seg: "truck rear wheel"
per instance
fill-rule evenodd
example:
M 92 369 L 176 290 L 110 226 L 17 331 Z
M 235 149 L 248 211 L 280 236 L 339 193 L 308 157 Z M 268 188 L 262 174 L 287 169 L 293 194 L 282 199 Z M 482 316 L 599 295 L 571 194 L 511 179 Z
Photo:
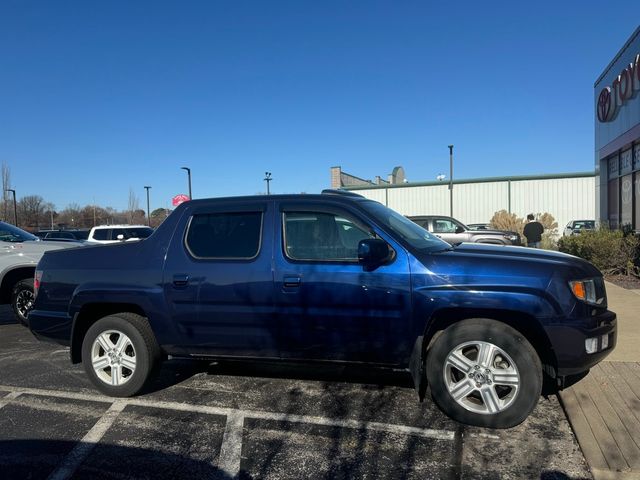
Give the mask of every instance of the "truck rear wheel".
M 82 347 L 82 359 L 85 370 L 94 385 L 102 392 L 110 396 L 119 397 L 127 397 L 139 393 L 152 377 L 160 361 L 160 350 L 150 325 L 144 317 L 130 313 L 118 313 L 101 318 L 89 328 L 83 340 Z
M 456 323 L 445 330 L 435 341 L 428 353 L 426 367 L 427 377 L 435 403 L 452 418 L 466 424 L 494 428 L 510 428 L 523 422 L 535 407 L 540 397 L 542 385 L 542 366 L 536 351 L 520 333 L 506 324 L 491 319 L 470 319 Z

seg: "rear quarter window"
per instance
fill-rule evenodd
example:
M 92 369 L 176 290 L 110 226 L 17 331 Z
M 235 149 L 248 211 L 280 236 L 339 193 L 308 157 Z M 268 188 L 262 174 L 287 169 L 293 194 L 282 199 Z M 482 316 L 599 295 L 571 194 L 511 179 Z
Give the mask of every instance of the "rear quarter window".
M 185 240 L 186 247 L 192 256 L 202 259 L 250 259 L 257 256 L 260 249 L 262 225 L 262 212 L 231 212 L 223 213 L 196 214 L 191 218 Z
M 107 240 L 109 239 L 109 235 L 110 229 L 95 229 L 93 235 L 93 239 L 96 240 Z

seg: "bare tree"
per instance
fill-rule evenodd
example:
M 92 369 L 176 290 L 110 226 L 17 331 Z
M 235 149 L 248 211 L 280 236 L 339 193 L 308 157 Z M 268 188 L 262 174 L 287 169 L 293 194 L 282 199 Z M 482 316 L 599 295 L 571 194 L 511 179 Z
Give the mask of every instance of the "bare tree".
M 3 191 L 2 198 L 2 210 L 3 220 L 7 220 L 8 216 L 9 204 L 12 200 L 7 189 L 11 188 L 10 168 L 4 161 L 2 164 L 2 187 Z
M 130 187 L 128 205 L 128 210 L 127 210 L 129 218 L 129 223 L 134 224 L 134 218 L 136 217 L 136 213 L 139 209 L 139 201 L 132 187 Z
M 38 195 L 31 195 L 22 197 L 18 203 L 18 209 L 20 212 L 22 226 L 30 227 L 38 228 L 43 215 L 45 203 L 43 198 Z

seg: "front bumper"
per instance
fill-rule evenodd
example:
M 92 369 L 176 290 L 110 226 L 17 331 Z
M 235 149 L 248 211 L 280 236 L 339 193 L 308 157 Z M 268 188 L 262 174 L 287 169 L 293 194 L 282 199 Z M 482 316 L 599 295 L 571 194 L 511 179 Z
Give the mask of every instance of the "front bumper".
M 591 324 L 595 320 L 596 328 L 585 328 L 578 326 L 580 322 L 569 324 L 547 325 L 545 329 L 555 354 L 557 362 L 557 377 L 562 377 L 579 374 L 587 371 L 602 360 L 613 351 L 617 342 L 617 323 L 616 314 L 608 310 L 590 319 Z M 585 341 L 590 338 L 598 338 L 597 349 L 594 353 L 586 353 Z M 602 337 L 606 337 L 608 346 L 602 348 Z

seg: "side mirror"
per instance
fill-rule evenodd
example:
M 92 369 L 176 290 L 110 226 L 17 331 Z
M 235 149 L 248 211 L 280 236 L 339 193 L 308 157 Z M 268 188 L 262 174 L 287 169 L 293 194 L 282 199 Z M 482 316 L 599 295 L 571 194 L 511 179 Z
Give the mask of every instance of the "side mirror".
M 124 241 L 124 236 L 123 234 L 119 234 L 118 236 L 117 234 L 117 240 L 122 241 Z
M 457 226 L 455 230 L 456 235 L 457 234 L 464 233 L 464 231 L 465 231 L 463 227 L 459 226 Z
M 388 245 L 384 240 L 378 239 L 362 239 L 358 245 L 358 259 L 360 264 L 368 271 L 370 271 L 385 263 L 389 259 L 390 253 L 390 249 Z

